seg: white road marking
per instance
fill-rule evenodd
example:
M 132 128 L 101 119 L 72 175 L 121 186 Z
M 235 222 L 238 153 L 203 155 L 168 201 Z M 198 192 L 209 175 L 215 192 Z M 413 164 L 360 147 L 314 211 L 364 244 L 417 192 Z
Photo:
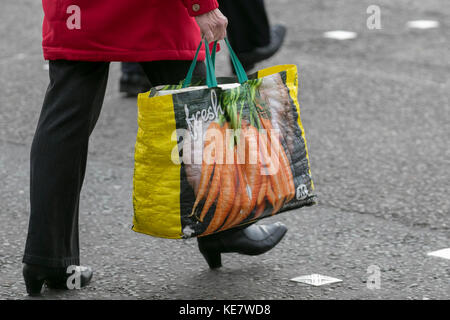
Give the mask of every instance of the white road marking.
M 429 256 L 433 256 L 442 258 L 450 260 L 450 248 L 445 248 L 447 249 L 443 249 L 431 252 L 428 253 Z
M 357 37 L 357 33 L 355 32 L 339 30 L 334 30 L 336 31 L 330 31 L 323 33 L 323 37 L 331 39 L 341 40 L 345 40 L 354 39 Z
M 434 20 L 413 20 L 415 21 L 411 21 L 407 22 L 407 27 L 411 28 L 420 29 L 426 29 L 435 28 L 439 27 L 439 22 Z
M 315 286 L 319 286 L 340 282 L 343 280 L 319 274 L 312 274 L 310 275 L 301 276 L 290 279 L 292 281 L 303 283 Z

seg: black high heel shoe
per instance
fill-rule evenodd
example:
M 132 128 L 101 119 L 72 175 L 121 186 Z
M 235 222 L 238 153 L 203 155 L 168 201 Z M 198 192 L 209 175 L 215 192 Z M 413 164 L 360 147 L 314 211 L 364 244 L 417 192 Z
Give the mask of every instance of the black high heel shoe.
M 251 225 L 243 229 L 233 229 L 207 236 L 197 238 L 199 249 L 211 269 L 222 267 L 221 258 L 221 253 L 229 253 L 233 252 L 248 255 L 258 255 L 267 252 L 278 244 L 287 232 L 287 227 L 278 221 L 277 223 L 267 225 Z
M 23 269 L 23 275 L 27 292 L 31 296 L 35 296 L 40 294 L 44 283 L 51 289 L 69 289 L 67 286 L 67 279 L 76 272 L 79 272 L 80 278 L 80 288 L 88 285 L 92 277 L 93 273 L 92 269 L 88 267 L 77 266 L 78 271 L 74 269 L 72 273 L 66 273 L 67 268 L 52 268 L 38 265 L 24 264 Z

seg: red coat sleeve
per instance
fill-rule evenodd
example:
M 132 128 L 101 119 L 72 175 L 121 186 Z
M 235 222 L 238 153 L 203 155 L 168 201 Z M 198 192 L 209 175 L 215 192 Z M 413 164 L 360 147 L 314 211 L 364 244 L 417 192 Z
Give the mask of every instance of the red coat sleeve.
M 190 16 L 197 16 L 206 13 L 215 9 L 219 7 L 217 0 L 181 0 L 188 11 Z

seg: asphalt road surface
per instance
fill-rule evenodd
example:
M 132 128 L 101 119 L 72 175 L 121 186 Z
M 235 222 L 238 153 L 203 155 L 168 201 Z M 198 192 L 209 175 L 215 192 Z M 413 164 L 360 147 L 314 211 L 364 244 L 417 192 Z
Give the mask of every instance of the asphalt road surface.
M 276 56 L 257 67 L 291 63 L 299 66 L 301 114 L 309 147 L 311 164 L 319 201 L 319 205 L 289 212 L 267 220 L 287 223 L 290 229 L 282 242 L 270 252 L 258 257 L 250 257 L 233 254 L 224 255 L 224 268 L 211 272 L 197 249 L 195 240 L 169 240 L 154 238 L 131 231 L 133 155 L 136 130 L 136 100 L 118 94 L 119 64 L 112 64 L 108 89 L 101 117 L 91 140 L 87 173 L 81 201 L 80 223 L 82 263 L 96 269 L 91 286 L 79 291 L 44 291 L 43 299 L 381 299 L 450 299 L 450 260 L 427 256 L 428 252 L 450 247 L 450 144 L 450 2 L 446 0 L 380 0 L 376 3 L 381 9 L 381 29 L 369 30 L 366 25 L 368 7 L 373 1 L 295 0 L 267 0 L 271 21 L 283 23 L 289 28 L 285 45 Z M 29 150 L 48 79 L 40 45 L 42 13 L 39 0 L 2 0 L 0 15 L 0 299 L 27 299 L 21 274 L 21 261 L 29 216 Z M 342 279 L 339 283 L 316 287 L 289 281 L 292 277 L 317 273 Z M 357 32 L 357 39 L 342 41 L 322 38 L 323 31 L 344 30 Z M 435 20 L 440 23 L 438 28 L 423 30 L 408 29 L 406 22 L 420 19 Z M 369 266 L 380 269 L 380 287 L 376 289 L 368 287 Z M 230 74 L 225 49 L 218 56 L 218 75 Z

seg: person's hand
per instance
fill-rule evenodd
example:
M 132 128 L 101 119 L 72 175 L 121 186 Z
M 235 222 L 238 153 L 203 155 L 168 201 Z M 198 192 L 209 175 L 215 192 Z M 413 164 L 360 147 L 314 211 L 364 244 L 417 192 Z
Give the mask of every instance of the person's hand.
M 196 21 L 200 28 L 202 35 L 202 37 L 205 36 L 208 42 L 225 39 L 226 35 L 226 30 L 228 23 L 227 18 L 223 15 L 219 9 L 214 10 L 195 17 Z

